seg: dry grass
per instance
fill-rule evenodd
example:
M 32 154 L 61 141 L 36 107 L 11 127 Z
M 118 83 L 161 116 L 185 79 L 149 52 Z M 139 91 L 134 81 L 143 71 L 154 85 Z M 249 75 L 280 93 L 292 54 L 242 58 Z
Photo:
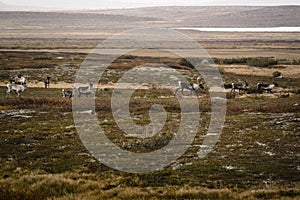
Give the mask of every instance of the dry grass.
M 90 200 L 97 199 L 221 199 L 244 199 L 248 200 L 253 199 L 287 199 L 285 200 L 296 199 L 299 194 L 300 196 L 300 190 L 288 189 L 269 188 L 257 190 L 253 190 L 237 191 L 229 189 L 210 189 L 202 187 L 191 187 L 187 185 L 181 186 L 148 187 L 143 188 L 139 187 L 124 187 L 121 177 L 111 177 L 100 182 L 91 180 L 99 175 L 93 174 L 82 174 L 78 180 L 71 174 L 69 175 L 57 174 L 55 175 L 25 175 L 13 180 L 11 179 L 1 180 L 0 193 L 1 199 L 12 200 L 25 200 L 50 199 L 61 200 L 74 199 L 72 200 L 86 199 Z

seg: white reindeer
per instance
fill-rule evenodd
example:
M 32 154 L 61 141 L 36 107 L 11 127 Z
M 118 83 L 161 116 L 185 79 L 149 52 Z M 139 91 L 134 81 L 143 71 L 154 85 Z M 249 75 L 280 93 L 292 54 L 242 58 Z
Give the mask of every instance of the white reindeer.
M 184 89 L 188 90 L 192 93 L 190 93 L 191 95 L 194 91 L 194 89 L 192 85 L 192 84 L 187 83 L 180 81 L 178 81 L 178 86 L 179 86 L 176 90 L 174 94 L 175 96 L 180 89 L 182 94 L 183 94 Z
M 247 90 L 247 86 L 250 85 L 246 82 L 248 81 L 243 81 L 243 84 L 232 83 L 232 88 L 231 92 L 235 93 L 236 88 L 238 90 L 238 94 L 240 94 L 240 91 L 243 91 L 241 90 L 246 91 Z
M 195 92 L 199 89 L 204 89 L 204 88 L 203 84 L 200 83 L 200 79 L 202 78 L 198 77 L 197 80 L 197 84 L 195 83 L 191 84 L 180 81 L 178 81 L 178 84 L 179 86 L 176 90 L 174 94 L 175 96 L 180 89 L 181 91 L 182 95 L 184 90 L 184 89 L 188 90 L 192 93 L 189 94 L 191 94 Z
M 89 83 L 89 85 L 87 86 L 81 86 L 77 88 L 78 96 L 80 99 L 81 95 L 85 95 L 86 97 L 90 97 L 90 96 L 93 92 L 93 83 Z
M 278 87 L 278 84 L 274 82 L 271 84 L 267 84 L 257 83 L 257 90 L 258 92 L 262 91 L 260 92 L 267 91 L 268 93 L 272 93 L 272 89 L 275 87 Z
M 17 97 L 20 97 L 20 93 L 25 91 L 27 88 L 27 86 L 25 85 L 16 84 L 10 83 L 11 84 L 7 84 L 7 88 L 8 88 L 6 93 L 6 97 L 10 97 L 10 93 L 13 91 L 15 91 L 17 93 Z
M 27 83 L 27 78 L 25 76 L 21 75 L 17 75 L 10 77 L 10 83 L 13 83 L 22 85 L 26 85 Z

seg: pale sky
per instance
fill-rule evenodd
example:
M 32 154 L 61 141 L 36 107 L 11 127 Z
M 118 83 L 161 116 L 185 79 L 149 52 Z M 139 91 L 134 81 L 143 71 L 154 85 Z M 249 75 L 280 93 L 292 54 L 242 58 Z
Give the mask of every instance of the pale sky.
M 41 0 L 0 0 L 0 2 L 7 4 L 31 7 L 59 8 L 66 9 L 88 9 L 111 8 L 130 8 L 137 7 L 160 6 L 196 6 L 219 5 L 269 5 L 273 6 L 278 5 L 300 5 L 300 0 L 238 0 L 47 0 L 49 1 Z

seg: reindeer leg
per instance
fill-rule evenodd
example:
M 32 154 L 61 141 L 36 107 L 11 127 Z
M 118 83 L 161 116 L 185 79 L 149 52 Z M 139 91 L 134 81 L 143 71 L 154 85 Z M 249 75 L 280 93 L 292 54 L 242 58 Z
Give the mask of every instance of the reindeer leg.
M 192 90 L 190 90 L 190 95 L 192 95 L 194 91 Z
M 184 97 L 184 88 L 181 88 L 181 92 Z
M 19 99 L 20 95 L 19 91 L 16 91 L 17 95 L 17 99 L 18 97 Z
M 235 88 L 232 88 L 231 91 L 231 93 L 235 93 Z
M 174 96 L 176 96 L 177 92 L 181 89 L 179 88 L 178 87 L 175 91 Z

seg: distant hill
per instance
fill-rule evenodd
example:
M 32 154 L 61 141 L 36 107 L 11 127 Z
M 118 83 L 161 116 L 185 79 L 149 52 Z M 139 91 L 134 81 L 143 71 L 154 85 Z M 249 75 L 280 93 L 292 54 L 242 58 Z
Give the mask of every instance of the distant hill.
M 199 16 L 210 16 L 233 13 L 234 12 L 239 12 L 246 11 L 254 9 L 258 9 L 260 7 L 252 7 L 238 6 L 234 7 L 228 6 L 214 6 L 194 7 L 169 6 L 171 7 L 149 7 L 143 8 L 121 9 L 117 9 L 99 10 L 89 11 L 92 12 L 111 14 L 115 14 L 135 16 L 151 17 L 155 17 L 160 18 L 167 21 L 177 21 Z
M 69 11 L 49 11 L 45 12 L 39 11 L 22 11 L 0 11 L 0 22 L 1 30 L 0 35 L 7 37 L 56 37 L 83 36 L 98 37 L 100 34 L 102 39 L 109 35 L 136 28 L 153 27 L 169 27 L 173 28 L 180 27 L 268 27 L 291 26 L 300 26 L 300 6 L 278 6 L 272 7 L 222 6 L 220 7 L 158 7 L 129 9 L 107 10 L 91 10 Z M 0 7 L 5 8 L 1 3 Z
M 6 4 L 2 2 L 0 2 L 0 11 L 46 11 L 51 9 L 44 8 L 34 7 L 24 6 L 20 6 L 8 4 Z
M 76 28 L 81 28 L 93 30 L 94 28 L 101 29 L 110 28 L 115 29 L 114 25 L 119 25 L 133 24 L 137 22 L 142 22 L 155 21 L 159 19 L 148 17 L 144 17 L 128 16 L 107 14 L 95 13 L 56 12 L 46 12 L 10 11 L 2 11 L 0 14 L 0 24 L 10 27 L 26 26 L 31 27 L 33 26 L 43 28 L 43 27 L 63 29 L 68 28 L 76 29 Z
M 111 14 L 116 14 L 132 16 L 152 17 L 161 18 L 161 19 L 180 26 L 192 26 L 225 27 L 250 27 L 283 26 L 300 26 L 300 6 L 271 6 L 267 7 L 251 6 L 219 6 L 197 7 L 180 7 L 160 7 L 140 8 L 128 9 L 106 10 L 101 10 L 89 11 L 91 12 Z
M 217 6 L 195 7 L 186 7 L 174 6 L 172 7 L 151 7 L 143 8 L 121 9 L 91 10 L 69 11 L 55 11 L 55 14 L 34 13 L 30 14 L 14 14 L 14 17 L 19 18 L 17 20 L 28 22 L 33 20 L 27 19 L 34 15 L 36 24 L 37 23 L 45 21 L 53 23 L 61 23 L 63 20 L 66 24 L 70 23 L 73 24 L 73 17 L 78 25 L 87 23 L 90 24 L 89 17 L 98 25 L 104 22 L 105 23 L 111 20 L 131 23 L 135 21 L 156 21 L 154 26 L 158 26 L 158 22 L 163 26 L 179 27 L 184 26 L 209 27 L 265 27 L 288 26 L 300 26 L 300 6 L 271 6 L 267 7 L 251 6 Z M 43 11 L 42 9 L 36 8 L 30 8 L 8 5 L 0 2 L 0 11 Z M 5 16 L 1 15 L 1 18 L 10 18 L 6 12 Z M 54 17 L 53 20 L 47 18 L 49 17 Z
M 265 7 L 248 10 L 238 11 L 229 13 L 201 16 L 192 16 L 188 18 L 184 19 L 184 24 L 191 26 L 206 26 L 229 27 L 260 27 L 295 26 L 300 26 L 300 6 L 277 6 L 275 7 Z

